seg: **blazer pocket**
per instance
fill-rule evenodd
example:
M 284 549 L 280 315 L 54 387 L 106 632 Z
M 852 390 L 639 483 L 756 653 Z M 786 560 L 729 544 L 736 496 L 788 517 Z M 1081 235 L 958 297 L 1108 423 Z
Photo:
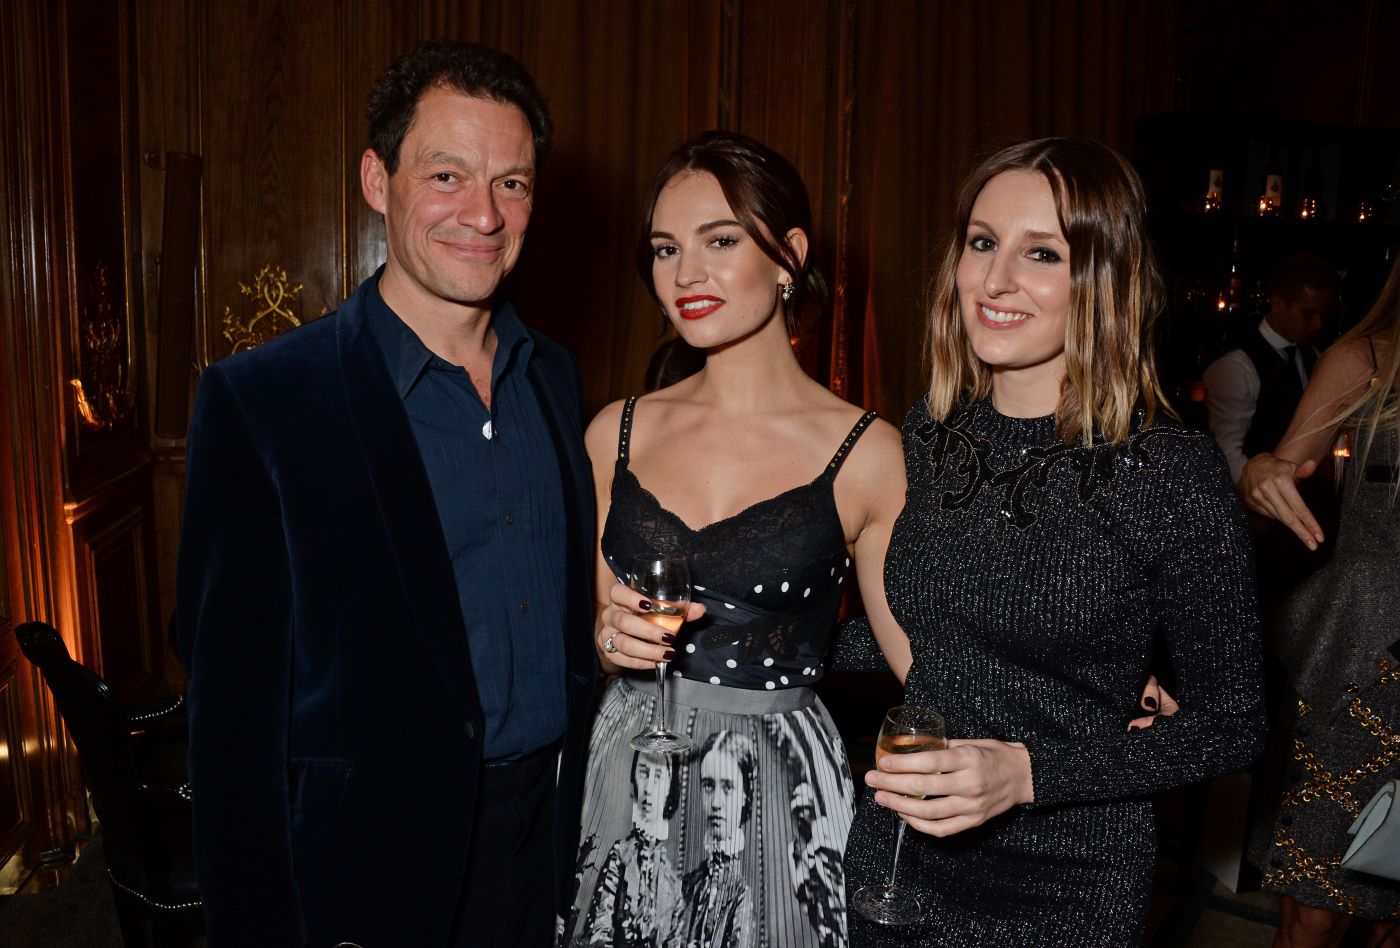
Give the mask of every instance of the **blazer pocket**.
M 294 826 L 308 819 L 323 820 L 336 814 L 344 803 L 349 791 L 353 774 L 353 766 L 349 760 L 333 758 L 292 758 L 290 762 L 291 810 Z

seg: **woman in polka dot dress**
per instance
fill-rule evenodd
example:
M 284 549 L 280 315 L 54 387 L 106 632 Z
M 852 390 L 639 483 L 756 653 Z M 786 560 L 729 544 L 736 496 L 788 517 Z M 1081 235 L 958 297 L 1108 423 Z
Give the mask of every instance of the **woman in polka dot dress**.
M 666 160 L 652 188 L 638 262 L 644 281 L 684 340 L 708 353 L 704 369 L 666 389 L 604 408 L 587 433 L 601 518 L 596 641 L 604 670 L 620 673 L 604 697 L 592 733 L 573 910 L 564 922 L 564 945 L 805 946 L 847 945 L 842 855 L 855 804 L 847 757 L 828 715 L 811 690 L 826 668 L 844 585 L 857 581 L 878 639 L 895 667 L 908 665 L 908 646 L 886 608 L 881 576 L 890 530 L 904 499 L 903 461 L 897 430 L 828 392 L 802 371 L 790 343 L 799 306 L 825 290 L 809 250 L 810 208 L 800 177 L 783 158 L 747 136 L 711 131 L 681 146 Z M 638 871 L 603 871 L 609 852 L 638 830 L 630 737 L 650 727 L 655 699 L 654 665 L 670 660 L 671 727 L 694 738 L 694 750 L 674 756 L 679 801 L 665 826 L 647 825 L 653 858 Z M 635 556 L 677 553 L 688 556 L 695 599 L 687 623 L 674 638 L 636 615 L 650 606 L 622 582 Z

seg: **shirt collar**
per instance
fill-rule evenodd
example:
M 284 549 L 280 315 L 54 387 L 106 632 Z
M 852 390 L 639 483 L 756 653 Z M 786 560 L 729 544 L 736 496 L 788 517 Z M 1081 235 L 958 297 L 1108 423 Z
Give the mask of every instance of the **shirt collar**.
M 1280 334 L 1268 323 L 1267 318 L 1261 320 L 1259 327 L 1259 331 L 1265 340 L 1276 350 L 1283 354 L 1285 348 L 1296 345 Z
M 382 268 L 371 283 L 365 301 L 370 328 L 385 357 L 386 364 L 400 399 L 406 398 L 428 367 L 435 362 L 446 368 L 447 363 L 429 350 L 417 335 L 384 301 L 378 290 L 378 276 L 382 274 Z M 492 324 L 497 340 L 497 348 L 493 363 L 493 376 L 498 379 L 515 366 L 526 364 L 533 350 L 533 339 L 509 302 L 499 299 L 493 305 Z

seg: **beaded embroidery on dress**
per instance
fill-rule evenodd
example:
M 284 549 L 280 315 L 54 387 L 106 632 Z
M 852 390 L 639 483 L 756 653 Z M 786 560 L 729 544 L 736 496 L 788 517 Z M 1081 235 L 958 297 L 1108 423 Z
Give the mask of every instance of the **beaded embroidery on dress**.
M 1173 427 L 1144 427 L 1144 412 L 1137 413 L 1134 433 L 1124 443 L 1062 444 L 1028 446 L 1021 451 L 1022 463 L 1003 470 L 996 470 L 989 460 L 993 446 L 973 432 L 973 422 L 983 402 L 965 407 L 947 421 L 930 420 L 914 433 L 929 448 L 934 476 L 939 478 L 948 464 L 955 461 L 967 479 L 961 487 L 942 494 L 941 510 L 966 510 L 984 488 L 1002 489 L 1006 493 L 998 512 L 1001 518 L 1023 530 L 1038 519 L 1029 492 L 1046 487 L 1056 466 L 1066 466 L 1078 474 L 1078 497 L 1084 502 L 1112 482 L 1121 470 L 1134 470 L 1151 463 L 1154 457 L 1147 444 L 1156 438 L 1198 439 L 1204 433 Z

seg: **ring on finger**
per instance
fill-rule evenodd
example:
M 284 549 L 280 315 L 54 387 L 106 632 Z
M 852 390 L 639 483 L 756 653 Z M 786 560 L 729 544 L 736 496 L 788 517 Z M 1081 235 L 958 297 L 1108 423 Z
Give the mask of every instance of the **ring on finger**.
M 615 653 L 619 650 L 613 641 L 619 632 L 615 631 L 606 639 L 603 649 L 605 653 L 611 654 Z

